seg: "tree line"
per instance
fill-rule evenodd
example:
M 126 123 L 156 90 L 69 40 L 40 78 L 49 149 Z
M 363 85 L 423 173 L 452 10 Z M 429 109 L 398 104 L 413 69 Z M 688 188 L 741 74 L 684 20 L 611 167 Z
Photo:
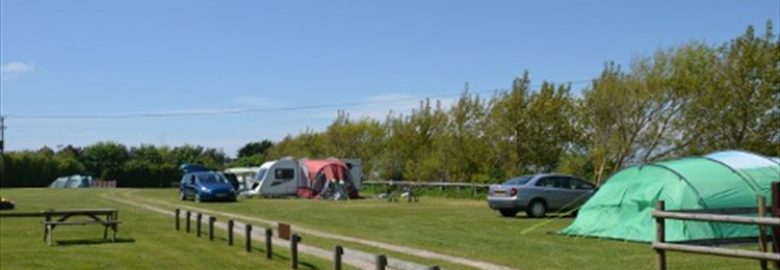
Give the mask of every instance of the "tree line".
M 627 68 L 607 62 L 600 75 L 578 95 L 572 93 L 570 84 L 557 84 L 545 81 L 533 88 L 528 72 L 513 80 L 510 89 L 499 90 L 487 98 L 469 92 L 467 83 L 460 98 L 453 105 L 445 106 L 439 101 L 424 100 L 409 114 L 390 113 L 384 121 L 366 118 L 351 119 L 346 112 L 340 112 L 334 122 L 322 132 L 307 130 L 297 135 L 286 137 L 269 150 L 268 157 L 274 159 L 284 156 L 335 157 L 357 157 L 363 160 L 366 171 L 371 178 L 428 181 L 495 182 L 520 174 L 554 171 L 578 175 L 599 184 L 621 168 L 640 163 L 729 149 L 739 149 L 770 156 L 780 156 L 780 44 L 769 21 L 764 34 L 756 34 L 752 26 L 734 40 L 716 45 L 692 42 L 673 48 L 659 50 L 652 55 L 634 59 Z
M 178 181 L 181 176 L 179 165 L 186 163 L 202 164 L 215 169 L 223 169 L 229 159 L 221 150 L 190 145 L 186 145 L 172 148 L 165 146 L 143 145 L 135 147 L 128 147 L 117 142 L 106 141 L 87 146 L 83 148 L 68 145 L 55 151 L 47 146 L 35 151 L 23 151 L 6 153 L 2 161 L 3 179 L 0 183 L 3 187 L 35 187 L 46 186 L 58 177 L 76 174 L 89 175 L 99 179 L 110 180 L 117 180 L 117 185 L 121 187 L 155 187 L 170 186 L 172 182 Z
M 558 84 L 544 81 L 537 86 L 532 83 L 528 72 L 513 80 L 510 89 L 496 90 L 489 98 L 471 93 L 467 83 L 456 102 L 447 106 L 438 100 L 424 100 L 408 114 L 390 112 L 384 120 L 369 118 L 352 119 L 346 111 L 339 111 L 335 120 L 323 131 L 307 129 L 297 135 L 289 135 L 275 143 L 267 140 L 249 143 L 240 149 L 237 159 L 230 159 L 220 150 L 188 145 L 173 148 L 144 145 L 129 148 L 115 142 L 101 142 L 82 149 L 70 146 L 54 151 L 45 147 L 40 150 L 7 153 L 3 160 L 3 186 L 43 186 L 59 176 L 75 173 L 85 173 L 105 179 L 117 179 L 120 186 L 164 186 L 179 178 L 178 166 L 183 163 L 199 163 L 217 169 L 233 166 L 256 166 L 267 160 L 288 156 L 318 158 L 335 157 L 363 159 L 364 174 L 369 178 L 421 181 L 496 182 L 520 174 L 554 171 L 579 175 L 599 185 L 612 174 L 630 165 L 727 149 L 739 149 L 770 156 L 780 156 L 780 41 L 774 34 L 769 21 L 764 34 L 756 34 L 752 26 L 732 41 L 714 45 L 701 42 L 692 42 L 632 60 L 628 68 L 607 62 L 599 75 L 580 93 L 572 93 L 571 84 Z

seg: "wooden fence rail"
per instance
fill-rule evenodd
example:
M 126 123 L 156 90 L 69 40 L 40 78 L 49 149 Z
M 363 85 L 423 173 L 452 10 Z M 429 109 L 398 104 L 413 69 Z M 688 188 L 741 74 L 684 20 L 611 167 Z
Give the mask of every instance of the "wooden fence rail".
M 689 213 L 682 211 L 666 211 L 664 201 L 660 200 L 656 202 L 656 208 L 653 212 L 652 215 L 656 223 L 656 239 L 652 246 L 655 250 L 657 254 L 657 269 L 662 270 L 666 270 L 666 250 L 694 253 L 750 259 L 760 260 L 760 265 L 763 270 L 767 269 L 767 261 L 774 261 L 776 266 L 780 263 L 780 253 L 776 250 L 773 252 L 767 252 L 765 232 L 765 226 L 780 227 L 780 220 L 777 216 L 769 217 L 764 216 L 766 206 L 764 197 L 758 198 L 758 217 L 733 216 L 717 214 L 697 213 Z M 685 244 L 666 243 L 665 234 L 665 219 L 689 220 L 713 222 L 757 225 L 759 228 L 759 251 L 754 251 L 733 249 Z M 776 243 L 776 234 L 772 240 Z M 778 195 L 773 194 L 775 201 Z
M 374 254 L 354 249 L 339 246 L 333 259 L 334 263 L 334 269 L 341 269 L 342 260 L 342 256 L 367 262 L 370 262 L 379 268 L 391 267 L 392 269 L 405 270 L 417 270 L 440 269 L 437 265 L 429 266 L 423 265 L 395 258 L 387 257 L 381 254 Z M 217 221 L 216 217 L 198 212 L 186 210 L 185 218 L 178 215 L 184 210 L 176 208 L 174 211 L 176 225 L 180 223 L 180 218 L 184 218 L 186 222 L 187 233 L 189 231 L 191 219 L 195 219 L 198 238 L 200 233 L 200 223 L 204 222 L 208 222 L 209 230 L 209 239 L 213 241 L 213 231 L 214 225 Z M 291 269 L 297 269 L 299 264 L 298 255 L 299 251 L 298 244 L 303 239 L 296 234 L 292 233 L 289 225 L 283 224 L 287 229 L 287 233 L 291 233 L 289 239 L 291 258 Z M 252 244 L 253 225 L 248 223 L 244 223 L 245 252 L 251 252 L 252 248 Z M 271 228 L 265 228 L 265 250 L 267 259 L 272 259 L 272 240 L 273 232 Z M 233 245 L 233 228 L 239 227 L 238 223 L 233 220 L 227 220 L 227 226 L 228 236 L 227 241 L 228 245 Z M 375 261 L 378 256 L 384 257 L 383 261 Z M 284 239 L 281 234 L 280 239 Z

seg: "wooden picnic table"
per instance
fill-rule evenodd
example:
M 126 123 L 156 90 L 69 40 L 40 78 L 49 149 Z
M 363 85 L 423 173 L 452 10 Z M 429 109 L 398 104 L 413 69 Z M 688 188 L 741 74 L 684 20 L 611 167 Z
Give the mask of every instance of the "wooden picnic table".
M 116 241 L 116 236 L 118 229 L 118 224 L 121 223 L 118 219 L 118 210 L 109 208 L 96 208 L 94 209 L 49 209 L 36 212 L 22 212 L 0 213 L 0 217 L 43 217 L 46 219 L 42 222 L 44 225 L 44 241 L 51 245 L 52 243 L 53 230 L 60 225 L 85 225 L 94 224 L 104 226 L 103 240 L 107 240 L 108 236 L 108 229 L 112 229 L 112 241 Z M 74 220 L 69 220 L 73 217 L 85 217 L 88 219 Z

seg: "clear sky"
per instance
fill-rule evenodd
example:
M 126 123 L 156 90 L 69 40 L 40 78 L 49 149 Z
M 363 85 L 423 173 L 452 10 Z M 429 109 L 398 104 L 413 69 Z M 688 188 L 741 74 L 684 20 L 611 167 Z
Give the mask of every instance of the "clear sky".
M 338 108 L 348 111 L 354 118 L 365 116 L 383 119 L 389 110 L 406 113 L 420 99 L 433 96 L 456 97 L 467 81 L 472 91 L 485 93 L 510 86 L 512 79 L 528 69 L 535 84 L 543 80 L 558 82 L 583 80 L 598 76 L 606 60 L 626 64 L 633 58 L 696 40 L 718 45 L 741 34 L 751 23 L 762 34 L 768 19 L 772 21 L 777 33 L 780 9 L 779 0 L 729 1 L 429 1 L 90 1 L 0 0 L 0 113 L 7 116 L 6 149 L 17 150 L 72 144 L 82 146 L 107 139 L 133 146 L 143 143 L 174 146 L 188 143 L 220 148 L 230 155 L 246 142 L 266 139 L 277 140 L 308 128 L 321 131 L 334 119 Z M 254 113 L 108 119 L 36 119 L 24 117 L 40 115 L 118 115 L 142 113 L 178 113 L 221 111 L 235 109 L 260 109 Z M 345 105 L 293 110 L 273 110 L 283 108 L 367 102 L 364 106 Z

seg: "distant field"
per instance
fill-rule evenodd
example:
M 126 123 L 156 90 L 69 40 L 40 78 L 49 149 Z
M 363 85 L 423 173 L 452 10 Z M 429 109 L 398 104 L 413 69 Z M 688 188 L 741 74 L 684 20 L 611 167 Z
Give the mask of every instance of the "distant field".
M 158 268 L 207 268 L 230 265 L 234 268 L 286 269 L 289 262 L 282 259 L 269 262 L 253 254 L 244 254 L 239 247 L 227 247 L 224 242 L 213 243 L 174 231 L 169 217 L 105 199 L 100 195 L 136 201 L 172 209 L 175 204 L 286 222 L 308 228 L 327 232 L 396 244 L 495 263 L 521 269 L 655 269 L 654 253 L 648 244 L 561 236 L 554 233 L 571 223 L 571 218 L 550 219 L 502 218 L 487 208 L 484 201 L 435 198 L 422 198 L 420 203 L 392 203 L 371 199 L 338 202 L 285 199 L 245 199 L 235 203 L 207 203 L 179 202 L 176 189 L 57 190 L 41 189 L 5 189 L 0 194 L 16 201 L 21 210 L 37 210 L 54 207 L 117 207 L 124 222 L 120 227 L 120 238 L 134 240 L 126 243 L 48 247 L 42 241 L 42 226 L 32 219 L 2 220 L 0 231 L 2 239 L 0 269 L 75 268 L 80 269 L 110 265 L 119 269 Z M 754 261 L 677 253 L 668 253 L 669 269 L 757 269 L 758 263 Z M 354 243 L 345 243 L 302 234 L 305 243 L 329 249 L 336 244 L 387 255 L 425 264 L 437 264 L 446 269 L 469 269 L 461 265 L 421 258 Z M 94 239 L 99 237 L 101 228 L 64 228 L 55 236 L 60 239 Z M 331 269 L 330 262 L 304 257 L 311 269 Z M 65 264 L 56 262 L 73 258 Z

